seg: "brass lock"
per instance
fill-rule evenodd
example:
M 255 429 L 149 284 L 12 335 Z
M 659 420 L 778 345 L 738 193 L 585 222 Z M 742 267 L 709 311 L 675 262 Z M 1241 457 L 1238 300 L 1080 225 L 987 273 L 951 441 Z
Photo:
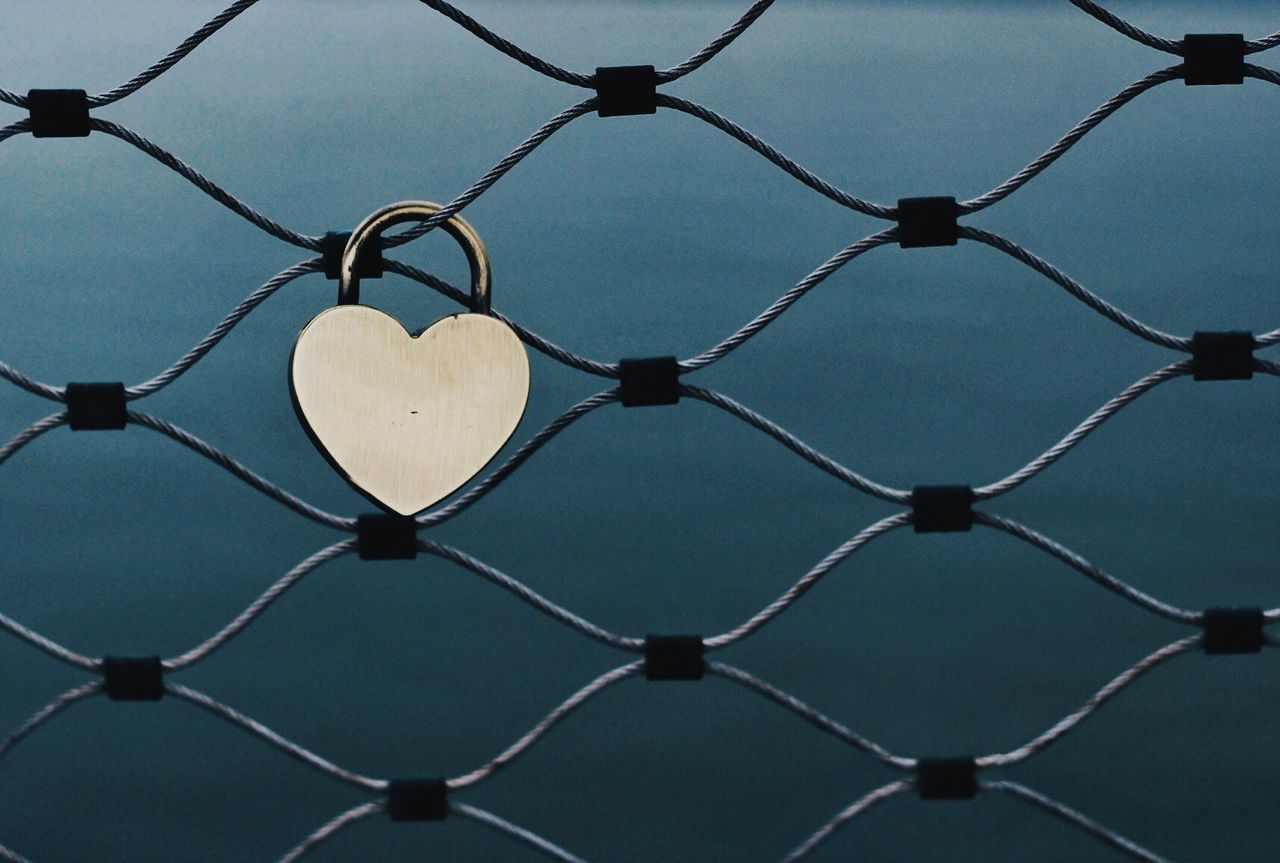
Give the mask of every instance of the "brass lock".
M 456 214 L 439 226 L 463 247 L 471 270 L 471 311 L 441 318 L 417 334 L 411 334 L 395 318 L 371 306 L 360 304 L 356 265 L 362 244 L 378 241 L 385 230 L 399 223 L 423 221 L 442 209 L 435 203 L 412 201 L 389 205 L 368 216 L 352 233 L 342 255 L 337 306 L 321 311 L 299 334 L 290 359 L 289 380 L 295 411 L 313 443 L 339 474 L 364 495 L 391 512 L 411 516 L 451 494 L 475 476 L 509 440 L 523 416 L 529 389 L 529 366 L 525 349 L 511 328 L 490 314 L 491 274 L 486 248 L 472 226 Z

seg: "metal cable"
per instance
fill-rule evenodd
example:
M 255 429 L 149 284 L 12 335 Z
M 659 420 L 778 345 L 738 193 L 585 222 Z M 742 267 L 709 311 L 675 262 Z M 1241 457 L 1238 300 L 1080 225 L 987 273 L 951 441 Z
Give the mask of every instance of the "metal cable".
M 518 337 L 532 348 L 565 365 L 598 376 L 617 379 L 619 365 L 588 359 L 558 346 L 528 329 L 496 310 L 492 310 L 491 315 L 511 327 Z M 470 298 L 468 294 L 439 278 L 416 267 L 395 260 L 385 260 L 384 271 L 390 271 L 422 283 L 464 307 L 470 308 Z
M 897 240 L 897 228 L 892 228 L 864 238 L 848 246 L 837 253 L 786 292 L 767 308 L 740 329 L 713 347 L 692 358 L 683 361 L 678 365 L 682 373 L 692 372 L 718 361 L 766 327 L 809 291 L 853 259 L 870 250 Z
M 525 752 L 555 725 L 593 696 L 616 683 L 642 673 L 644 668 L 643 659 L 616 668 L 599 676 L 565 700 L 524 735 L 487 763 L 476 769 L 446 781 L 450 790 L 461 790 L 484 780 Z
M 511 475 L 545 444 L 579 419 L 599 407 L 618 401 L 619 392 L 615 389 L 596 394 L 575 404 L 541 430 L 523 445 L 500 466 L 449 504 L 418 516 L 416 522 L 423 527 L 435 526 L 461 513 L 499 485 Z
M 989 191 L 975 198 L 958 203 L 961 214 L 973 214 L 1007 197 L 1042 172 L 1072 147 L 1086 134 L 1134 98 L 1159 84 L 1178 79 L 1182 76 L 1181 66 L 1172 66 L 1152 73 L 1126 87 L 1101 105 L 1064 135 L 1051 147 L 1010 178 Z
M 813 708 L 798 698 L 737 667 L 719 662 L 709 662 L 707 666 L 707 672 L 742 685 L 759 693 L 797 715 L 825 733 L 830 734 L 847 743 L 856 749 L 869 753 L 887 765 L 902 770 L 913 770 L 917 764 L 917 759 L 893 754 L 881 746 Z
M 283 241 L 299 247 L 314 251 L 319 250 L 321 238 L 301 235 L 283 226 L 241 201 L 208 178 L 175 156 L 132 130 L 110 121 L 95 117 L 90 119 L 90 127 L 94 130 L 103 132 L 130 144 L 180 175 L 216 201 L 269 234 Z
M 1183 654 L 1200 644 L 1202 636 L 1198 634 L 1180 639 L 1153 652 L 1136 664 L 1115 677 L 1080 707 L 1056 723 L 1049 729 L 1027 743 L 1013 750 L 975 758 L 978 767 L 1005 767 L 1021 762 L 1042 751 L 1084 721 L 1116 694 L 1142 675 L 1176 656 Z
M 977 500 L 989 499 L 1011 491 L 1046 469 L 1073 448 L 1098 427 L 1140 396 L 1164 382 L 1189 374 L 1191 361 L 1183 360 L 1165 367 L 1149 374 L 1127 388 L 1095 411 L 1057 443 L 1018 470 L 1003 479 L 974 489 L 974 494 Z
M 833 568 L 871 541 L 911 522 L 911 513 L 905 512 L 886 517 L 864 529 L 830 553 L 787 590 L 777 599 L 743 623 L 723 634 L 703 639 L 708 650 L 721 649 L 754 633 L 787 609 L 816 584 Z
M 681 394 L 704 402 L 720 409 L 770 436 L 807 461 L 830 475 L 862 492 L 891 503 L 909 504 L 911 496 L 911 491 L 892 488 L 870 480 L 847 468 L 816 450 L 777 424 L 721 393 L 689 385 L 681 385 Z
M 169 422 L 147 414 L 129 411 L 127 415 L 129 423 L 152 429 L 176 441 L 227 471 L 248 485 L 312 521 L 341 530 L 350 531 L 355 530 L 355 519 L 338 516 L 315 507 L 257 474 L 227 454 Z
M 1079 555 L 1053 540 L 1013 520 L 991 513 L 978 511 L 974 513 L 974 522 L 1000 530 L 1046 552 L 1105 588 L 1137 605 L 1162 617 L 1185 624 L 1198 624 L 1202 617 L 1201 613 L 1180 608 L 1159 600 L 1103 571 Z
M 75 667 L 96 672 L 100 667 L 100 661 L 75 652 L 51 640 L 5 615 L 0 612 L 0 628 L 58 660 Z
M 1181 55 L 1181 42 L 1158 37 L 1128 22 L 1091 0 L 1067 0 L 1073 5 L 1129 38 L 1154 49 L 1177 55 Z
M 282 271 L 251 293 L 240 303 L 206 336 L 170 366 L 149 380 L 125 389 L 126 398 L 132 400 L 150 395 L 170 384 L 193 366 L 208 353 L 242 320 L 259 305 L 281 288 L 302 275 L 323 271 L 323 259 L 315 258 L 294 265 Z
M 65 411 L 47 416 L 20 432 L 13 438 L 0 447 L 0 464 L 2 464 L 33 440 L 45 433 L 66 424 L 68 415 Z
M 384 810 L 385 804 L 383 800 L 376 800 L 361 804 L 343 812 L 311 833 L 279 859 L 278 863 L 293 863 L 318 846 L 340 830 L 354 822 Z
M 494 48 L 544 76 L 580 87 L 591 89 L 595 87 L 595 75 L 567 70 L 534 55 L 495 33 L 464 12 L 444 0 L 418 0 L 442 14 Z M 659 83 L 671 82 L 697 69 L 717 54 L 744 32 L 773 4 L 774 0 L 757 0 L 740 18 L 713 41 L 683 62 L 673 67 L 655 72 Z
M 657 106 L 674 109 L 699 119 L 729 135 L 747 146 L 803 184 L 838 204 L 858 212 L 878 218 L 896 220 L 896 208 L 865 200 L 845 192 L 802 166 L 754 134 L 715 111 L 688 100 L 666 94 L 658 94 Z
M 836 830 L 854 818 L 864 813 L 877 804 L 914 788 L 914 782 L 910 780 L 898 780 L 886 784 L 868 793 L 840 812 L 820 828 L 784 858 L 783 863 L 794 863 L 803 859 L 833 835 Z
M 244 11 L 255 4 L 259 0 L 237 0 L 201 27 L 163 58 L 122 85 L 100 94 L 88 97 L 88 102 L 91 107 L 100 107 L 119 100 L 131 94 L 158 77 L 189 54 L 204 41 Z
M 491 566 L 447 545 L 430 541 L 418 541 L 419 550 L 450 561 L 466 569 L 509 592 L 538 610 L 584 635 L 610 647 L 633 652 L 642 651 L 644 643 L 643 639 L 617 635 L 592 623 L 548 600 L 529 587 Z
M 180 684 L 165 683 L 165 692 L 199 707 L 212 715 L 244 730 L 305 765 L 352 786 L 368 790 L 383 791 L 387 785 L 386 780 L 373 778 L 345 769 L 291 741 L 259 722 L 201 692 Z
M 331 545 L 311 555 L 275 582 L 243 611 L 212 636 L 193 648 L 179 655 L 163 661 L 162 666 L 169 671 L 182 669 L 207 657 L 245 629 L 271 604 L 308 574 L 328 562 L 339 558 L 356 550 L 358 541 L 349 539 Z
M 455 803 L 449 808 L 452 813 L 475 821 L 516 840 L 552 859 L 569 863 L 586 863 L 583 859 L 529 830 L 514 824 L 486 810 L 464 803 Z
M 1110 320 L 1137 336 L 1160 346 L 1186 352 L 1190 352 L 1190 339 L 1171 335 L 1149 326 L 1136 319 L 1089 291 L 1065 273 L 1023 247 L 1005 238 L 990 232 L 970 227 L 962 227 L 959 232 L 962 237 L 980 242 L 999 250 L 1030 267 L 1064 288 L 1073 296 Z
M 55 716 L 73 704 L 83 699 L 96 694 L 103 690 L 103 683 L 99 680 L 93 680 L 68 690 L 43 707 L 0 742 L 0 758 L 4 757 L 20 742 Z
M 8 861 L 6 863 L 33 863 L 28 859 L 0 843 L 0 860 Z
M 896 208 L 855 197 L 814 174 L 751 132 L 697 103 L 659 92 L 656 105 L 696 117 L 741 142 L 804 185 L 845 207 L 876 218 L 897 220 Z M 1005 198 L 1046 169 L 1100 123 L 1143 92 L 1184 75 L 1183 65 L 1164 68 L 1127 86 L 1078 123 L 1045 152 L 993 190 L 958 205 L 962 214 L 973 214 Z M 542 613 L 607 646 L 632 653 L 644 652 L 645 640 L 614 634 L 554 603 L 516 579 L 450 546 L 422 539 L 419 550 L 454 563 L 504 589 Z M 765 433 L 827 473 L 858 490 L 894 504 L 911 504 L 911 492 L 872 482 L 817 451 L 780 426 L 719 392 L 683 384 L 680 394 L 711 404 Z M 1151 669 L 1202 644 L 1197 633 L 1159 649 L 1113 679 L 1076 710 L 1020 748 L 975 759 L 979 768 L 1010 766 L 1034 756 L 1079 725 L 1119 691 Z M 896 226 L 855 242 L 829 259 L 743 327 L 708 350 L 678 364 L 683 375 L 715 363 L 769 325 L 802 296 L 854 257 L 899 239 Z M 977 511 L 975 521 L 1023 540 L 1147 611 L 1186 625 L 1200 625 L 1203 614 L 1169 605 L 1108 574 L 1059 543 L 1005 517 Z M 1048 467 L 1119 410 L 1163 382 L 1191 373 L 1192 360 L 1181 360 L 1149 374 L 1107 402 L 1051 448 L 1005 479 L 974 489 L 980 501 L 1011 491 Z M 185 163 L 136 132 L 94 116 L 89 127 L 121 139 L 170 168 L 224 206 L 280 240 L 317 251 L 322 239 L 294 232 L 246 204 Z M 960 236 L 989 245 L 1030 266 L 1130 333 L 1167 348 L 1188 352 L 1191 340 L 1154 329 L 1110 304 L 1020 245 L 979 228 L 960 226 Z M 913 522 L 909 511 L 879 519 L 830 553 L 777 599 L 735 629 L 703 640 L 706 650 L 720 649 L 749 636 L 797 601 L 829 571 L 872 539 Z M 276 600 L 319 566 L 356 550 L 358 541 L 352 538 L 323 548 L 291 569 L 210 638 L 163 663 L 166 672 L 175 672 L 211 655 L 250 625 Z M 493 472 L 445 506 L 417 517 L 419 527 L 433 527 L 461 512 L 504 481 L 547 442 L 587 413 L 621 398 L 621 389 L 611 389 L 576 403 L 529 440 Z M 386 792 L 387 781 L 348 771 L 203 693 L 169 681 L 164 690 L 253 735 L 304 764 L 360 789 Z M 126 388 L 127 399 L 139 399 L 161 390 L 201 360 L 243 319 L 283 285 L 324 267 L 317 257 L 284 270 L 249 295 L 182 357 L 148 381 Z M 594 96 L 568 107 L 543 125 L 433 217 L 383 241 L 393 248 L 423 235 L 469 205 L 559 129 L 596 109 Z M 194 435 L 148 414 L 128 412 L 128 421 L 160 432 L 210 460 L 254 488 L 311 520 L 345 531 L 355 530 L 355 520 L 324 512 L 270 482 Z M 914 770 L 918 760 L 892 753 L 784 691 L 735 666 L 710 661 L 707 672 L 749 688 L 820 729 L 900 770 Z M 601 690 L 645 671 L 644 658 L 606 672 L 575 692 L 518 740 L 482 766 L 447 782 L 458 791 L 485 779 L 529 749 L 566 716 Z M 88 98 L 90 107 L 101 107 L 128 96 L 166 72 L 257 0 L 236 0 L 153 65 L 116 88 Z M 537 57 L 491 31 L 444 0 L 420 0 L 497 49 L 542 74 L 576 86 L 595 88 L 595 76 L 570 71 Z M 1008 793 L 1043 809 L 1140 861 L 1164 860 L 1068 807 L 1014 782 L 982 781 L 980 788 Z M 774 0 L 757 0 L 722 34 L 680 64 L 656 73 L 659 84 L 677 80 L 711 60 L 757 21 Z M 450 811 L 505 834 L 554 859 L 579 863 L 580 859 L 542 837 L 482 809 L 454 801 Z M 800 860 L 849 820 L 880 802 L 915 787 L 906 778 L 872 791 L 830 820 L 785 859 Z M 105 690 L 104 680 L 96 679 L 61 694 L 0 742 L 0 757 L 68 706 Z M 580 371 L 609 379 L 620 378 L 619 364 L 588 359 L 562 348 L 498 314 L 533 349 Z M 0 613 L 0 628 L 64 663 L 101 674 L 103 661 L 74 652 Z M 1180 57 L 1183 43 L 1153 35 L 1089 0 L 1069 0 L 1077 8 L 1139 43 Z M 293 861 L 346 826 L 386 807 L 377 799 L 349 809 L 317 829 L 281 859 Z M 69 413 L 59 412 L 38 420 L 0 447 L 0 465 L 40 435 L 69 422 Z M 36 396 L 65 404 L 65 389 L 40 382 L 0 362 L 0 378 Z M 387 261 L 388 270 L 423 283 L 456 302 L 467 303 L 467 295 L 432 274 L 400 262 Z M 1280 85 L 1280 72 L 1246 63 L 1246 76 Z M 1244 43 L 1252 54 L 1280 45 L 1280 33 Z M 30 118 L 0 128 L 0 141 L 32 130 Z M 1255 338 L 1258 349 L 1280 344 L 1279 327 Z M 20 108 L 30 107 L 25 96 L 0 89 L 0 100 Z M 1254 370 L 1280 376 L 1280 363 L 1256 357 Z M 0 844 L 0 859 L 30 862 Z M 1279 607 L 1263 612 L 1266 622 L 1280 620 Z M 1280 647 L 1280 637 L 1266 631 L 1265 644 Z
M 1094 836 L 1113 848 L 1132 858 L 1150 863 L 1170 863 L 1167 859 L 1148 850 L 1067 806 L 1027 787 L 1011 781 L 981 781 L 978 786 L 983 790 L 1007 793 L 1027 802 Z

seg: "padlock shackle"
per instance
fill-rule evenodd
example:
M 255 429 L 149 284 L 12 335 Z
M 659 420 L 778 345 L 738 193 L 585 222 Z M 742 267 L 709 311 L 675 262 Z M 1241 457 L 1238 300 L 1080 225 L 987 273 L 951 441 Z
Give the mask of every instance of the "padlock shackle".
M 387 228 L 406 222 L 420 222 L 433 216 L 443 209 L 441 205 L 424 201 L 404 201 L 385 206 L 364 219 L 351 233 L 342 256 L 339 274 L 338 305 L 358 304 L 359 300 L 359 278 L 356 272 L 356 259 L 361 245 L 371 240 L 376 242 Z M 467 257 L 471 275 L 471 311 L 488 315 L 491 307 L 490 289 L 491 277 L 488 255 L 483 242 L 472 226 L 458 215 L 453 215 L 439 226 L 459 243 Z

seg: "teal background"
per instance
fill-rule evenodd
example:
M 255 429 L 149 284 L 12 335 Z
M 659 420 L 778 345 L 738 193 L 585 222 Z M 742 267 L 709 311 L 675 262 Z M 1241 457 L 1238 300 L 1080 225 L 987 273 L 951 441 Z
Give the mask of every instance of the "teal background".
M 748 345 L 688 381 L 726 392 L 856 470 L 888 484 L 994 480 L 1025 464 L 1114 394 L 1175 355 L 1130 336 L 1007 256 L 969 242 L 954 249 L 878 249 L 844 268 Z M 286 226 L 311 234 L 348 227 L 384 203 L 405 198 L 450 199 L 583 91 L 537 76 L 417 3 L 263 0 L 155 83 L 97 114 L 138 130 Z M 734 330 L 842 246 L 885 225 L 827 202 L 705 123 L 669 110 L 654 117 L 575 120 L 466 211 L 494 256 L 495 306 L 555 342 L 596 359 L 701 351 Z M 1168 61 L 1064 3 L 782 3 L 709 65 L 667 89 L 724 113 L 842 188 L 883 203 L 914 194 L 974 197 L 1015 172 L 1110 95 Z M 721 411 L 692 401 L 646 412 L 607 407 L 576 424 L 470 511 L 432 532 L 615 632 L 725 631 L 764 606 L 834 547 L 894 508 L 850 490 Z M 1148 615 L 1014 539 L 983 529 L 962 537 L 894 533 L 858 554 L 763 632 L 721 654 L 898 752 L 913 755 L 1006 751 L 1046 729 L 1125 667 L 1190 630 Z M 221 652 L 173 679 L 207 692 L 340 764 L 372 775 L 467 772 L 495 755 L 584 682 L 625 660 L 442 560 L 372 565 L 348 558 L 317 571 Z M 89 655 L 181 652 L 211 634 L 297 561 L 341 537 L 276 505 L 172 442 L 138 427 L 119 434 L 50 433 L 0 468 L 0 611 Z M 147 379 L 191 346 L 249 291 L 307 254 L 266 236 L 127 144 L 98 133 L 84 140 L 13 139 L 0 146 L 1 359 L 44 381 Z M 851 801 L 896 775 L 753 694 L 714 678 L 697 685 L 621 684 L 590 702 L 514 765 L 457 798 L 491 809 L 593 861 L 775 861 Z M 1137 317 L 1167 331 L 1277 327 L 1277 87 L 1251 80 L 1236 88 L 1159 87 L 1122 110 L 1014 197 L 967 221 L 1019 241 Z M 1143 397 L 1043 475 L 986 507 L 1041 530 L 1146 591 L 1181 606 L 1280 605 L 1275 562 L 1277 381 L 1168 384 Z M 0 761 L 0 841 L 35 861 L 270 860 L 362 796 L 180 701 L 132 706 L 94 699 L 71 708 Z M 1184 657 L 1152 673 L 1043 755 L 1005 772 L 1175 860 L 1275 860 L 1280 656 L 1252 657 Z M 316 505 L 351 516 L 369 508 L 315 453 L 292 413 L 284 373 L 295 333 L 337 293 L 315 274 L 282 289 L 182 380 L 138 406 L 193 431 Z M 0 1 L 0 86 L 108 89 L 146 67 L 222 7 L 216 2 Z M 896 798 L 843 829 L 813 861 L 1112 861 L 1122 857 L 1014 799 L 990 795 L 964 805 Z M 465 2 L 468 12 L 529 50 L 568 68 L 683 60 L 730 24 L 747 3 Z M 342 833 L 309 860 L 526 861 L 537 855 L 468 821 L 398 826 L 373 817 Z M 0 638 L 0 729 L 10 729 L 85 676 L 8 637 Z M 1276 30 L 1275 4 L 1115 2 L 1113 10 L 1160 34 Z M 606 386 L 533 353 L 531 406 L 512 448 L 572 403 Z M 365 297 L 412 327 L 454 310 L 420 285 L 390 276 L 364 285 Z M 434 234 L 400 256 L 460 284 L 466 265 L 448 238 Z M 50 413 L 51 404 L 0 386 L 0 438 Z

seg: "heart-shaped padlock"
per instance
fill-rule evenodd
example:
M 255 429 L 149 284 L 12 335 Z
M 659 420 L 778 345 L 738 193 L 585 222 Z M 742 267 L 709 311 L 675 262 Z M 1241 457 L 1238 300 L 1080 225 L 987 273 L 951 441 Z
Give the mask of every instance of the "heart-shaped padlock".
M 362 243 L 378 241 L 383 231 L 395 224 L 426 219 L 442 209 L 436 203 L 411 201 L 390 205 L 369 216 L 352 232 L 341 259 L 338 305 L 320 313 L 300 332 L 291 355 L 288 378 L 298 418 L 320 452 L 349 483 L 380 506 L 402 515 L 413 515 L 452 493 L 476 475 L 514 434 L 524 412 L 529 388 L 529 367 L 524 347 L 510 327 L 490 314 L 490 268 L 484 244 L 468 222 L 455 215 L 440 224 L 466 251 L 471 272 L 471 312 L 440 318 L 418 334 L 411 334 L 392 316 L 359 302 L 359 280 L 355 270 Z

